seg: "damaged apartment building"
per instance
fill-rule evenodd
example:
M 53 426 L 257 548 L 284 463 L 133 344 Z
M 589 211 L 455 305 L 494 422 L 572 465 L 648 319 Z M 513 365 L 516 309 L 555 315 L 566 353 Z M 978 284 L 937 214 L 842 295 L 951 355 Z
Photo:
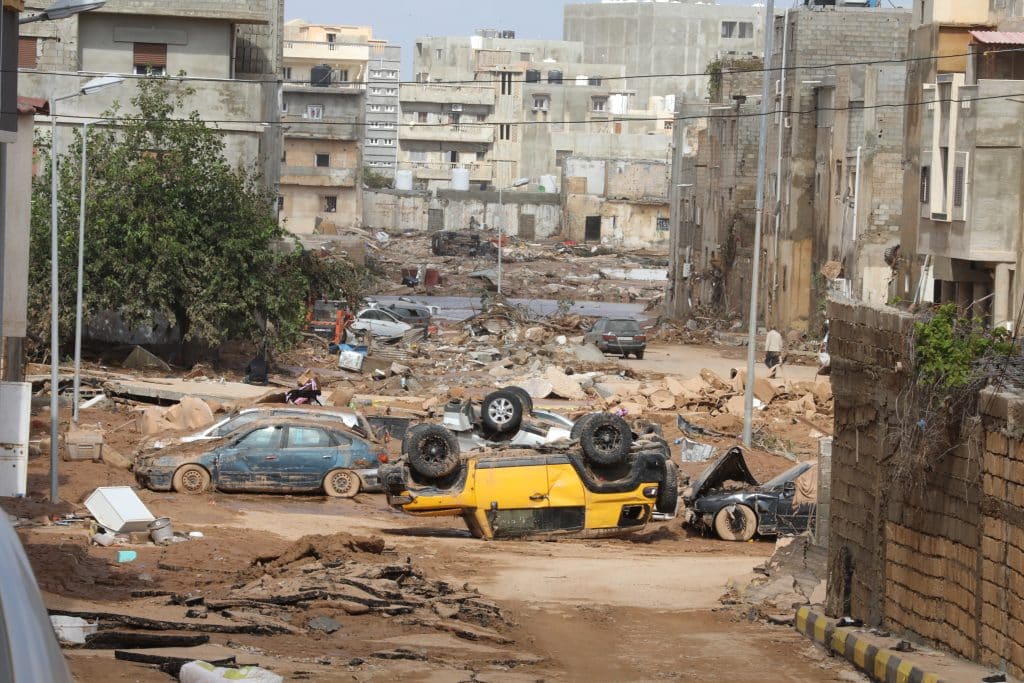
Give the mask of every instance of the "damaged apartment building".
M 1024 49 L 1024 7 L 1010 0 L 965 0 L 953 3 L 936 0 L 916 0 L 909 57 L 915 58 L 907 85 L 908 116 L 907 125 L 907 168 L 903 196 L 905 211 L 897 287 L 905 299 L 954 304 L 997 325 L 1012 327 L 1020 315 L 1024 284 L 1020 283 L 1021 217 L 1024 206 L 1024 131 L 1020 126 L 1024 108 L 1020 95 L 1024 90 L 1024 65 L 1019 50 Z
M 886 252 L 899 242 L 902 184 L 904 58 L 911 12 L 877 7 L 805 5 L 776 16 L 768 145 L 760 307 L 767 322 L 778 327 L 817 332 L 827 295 L 837 290 L 857 298 L 883 302 L 889 300 L 891 275 Z M 684 159 L 691 151 L 677 139 L 676 164 L 690 171 L 678 174 L 673 269 L 669 310 L 678 315 L 689 305 L 709 305 L 720 312 L 743 312 L 749 289 L 762 74 L 750 62 L 722 63 L 721 89 L 709 111 L 707 132 L 701 134 L 695 159 Z M 842 62 L 871 62 L 879 63 L 838 66 Z
M 136 92 L 136 80 L 149 74 L 174 76 L 184 73 L 183 83 L 195 91 L 185 106 L 200 112 L 204 119 L 214 120 L 224 135 L 225 153 L 229 161 L 259 171 L 269 191 L 276 190 L 280 173 L 281 139 L 278 80 L 282 65 L 283 0 L 183 0 L 171 3 L 156 3 L 146 0 L 108 0 L 100 9 L 59 20 L 22 25 L 19 40 L 19 95 L 47 99 L 75 94 L 76 89 L 92 78 L 109 74 L 124 76 L 124 83 L 92 94 L 61 99 L 57 109 L 59 127 L 80 127 L 83 122 L 107 125 L 98 119 L 117 101 L 128 112 Z M 26 11 L 42 11 L 51 2 L 26 1 Z M 62 131 L 59 144 L 69 144 L 73 136 Z M 39 116 L 36 125 L 50 127 L 49 117 Z M 78 73 L 81 78 L 67 78 L 66 72 Z

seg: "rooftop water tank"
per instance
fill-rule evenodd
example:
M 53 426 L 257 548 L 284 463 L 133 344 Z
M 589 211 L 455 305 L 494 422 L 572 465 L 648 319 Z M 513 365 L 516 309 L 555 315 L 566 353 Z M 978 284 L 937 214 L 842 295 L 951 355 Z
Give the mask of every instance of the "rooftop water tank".
M 525 73 L 525 83 L 539 83 L 541 80 L 541 74 L 540 70 L 536 69 L 527 69 Z
M 560 70 L 549 70 L 548 73 L 548 84 L 561 84 L 563 81 L 563 72 Z
M 451 184 L 453 190 L 468 191 L 470 183 L 470 173 L 468 169 L 462 168 L 453 168 Z
M 410 170 L 399 170 L 395 172 L 395 186 L 396 190 L 405 191 L 411 191 L 413 188 L 413 172 Z
M 311 68 L 311 85 L 321 87 L 325 87 L 331 85 L 332 75 L 332 70 L 331 66 L 322 64 Z

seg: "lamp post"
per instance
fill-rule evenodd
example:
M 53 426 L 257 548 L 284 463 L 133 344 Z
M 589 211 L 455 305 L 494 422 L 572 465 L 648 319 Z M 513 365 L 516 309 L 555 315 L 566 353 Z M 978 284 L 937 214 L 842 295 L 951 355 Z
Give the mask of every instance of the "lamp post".
M 499 207 L 498 230 L 498 246 L 497 277 L 497 290 L 499 297 L 502 293 L 502 262 L 503 240 L 503 225 L 504 221 L 503 206 L 503 188 L 499 188 Z M 508 189 L 518 188 L 527 185 L 531 179 L 523 177 L 514 181 Z
M 51 502 L 55 503 L 59 501 L 58 482 L 59 418 L 59 373 L 58 266 L 59 224 L 58 217 L 59 191 L 57 152 L 57 102 L 81 95 L 87 95 L 123 82 L 123 78 L 115 76 L 105 76 L 90 80 L 78 90 L 68 95 L 51 97 L 50 105 L 51 127 L 51 394 L 50 409 L 51 413 L 50 446 L 51 473 L 50 490 Z

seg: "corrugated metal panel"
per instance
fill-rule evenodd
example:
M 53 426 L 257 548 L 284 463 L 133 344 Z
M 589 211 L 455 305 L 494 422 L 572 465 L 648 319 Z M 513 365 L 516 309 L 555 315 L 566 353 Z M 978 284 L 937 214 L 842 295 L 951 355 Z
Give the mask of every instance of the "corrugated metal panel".
M 980 43 L 987 44 L 1015 45 L 1024 44 L 1024 32 L 985 31 L 970 31 L 971 36 Z
M 159 67 L 167 67 L 167 45 L 154 43 L 134 43 L 134 66 Z
M 37 65 L 37 38 L 33 37 L 19 37 L 18 54 L 18 68 L 35 68 Z

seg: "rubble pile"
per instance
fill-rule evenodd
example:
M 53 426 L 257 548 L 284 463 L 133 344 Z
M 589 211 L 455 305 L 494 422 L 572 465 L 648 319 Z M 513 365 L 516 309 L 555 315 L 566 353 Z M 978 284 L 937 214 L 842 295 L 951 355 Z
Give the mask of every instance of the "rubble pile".
M 812 535 L 806 534 L 801 536 L 783 538 L 778 541 L 775 553 L 763 564 L 755 568 L 754 573 L 730 579 L 727 592 L 722 598 L 723 603 L 743 610 L 748 618 L 761 620 L 780 625 L 792 625 L 796 607 L 802 605 L 823 605 L 826 599 L 827 549 L 814 544 Z

